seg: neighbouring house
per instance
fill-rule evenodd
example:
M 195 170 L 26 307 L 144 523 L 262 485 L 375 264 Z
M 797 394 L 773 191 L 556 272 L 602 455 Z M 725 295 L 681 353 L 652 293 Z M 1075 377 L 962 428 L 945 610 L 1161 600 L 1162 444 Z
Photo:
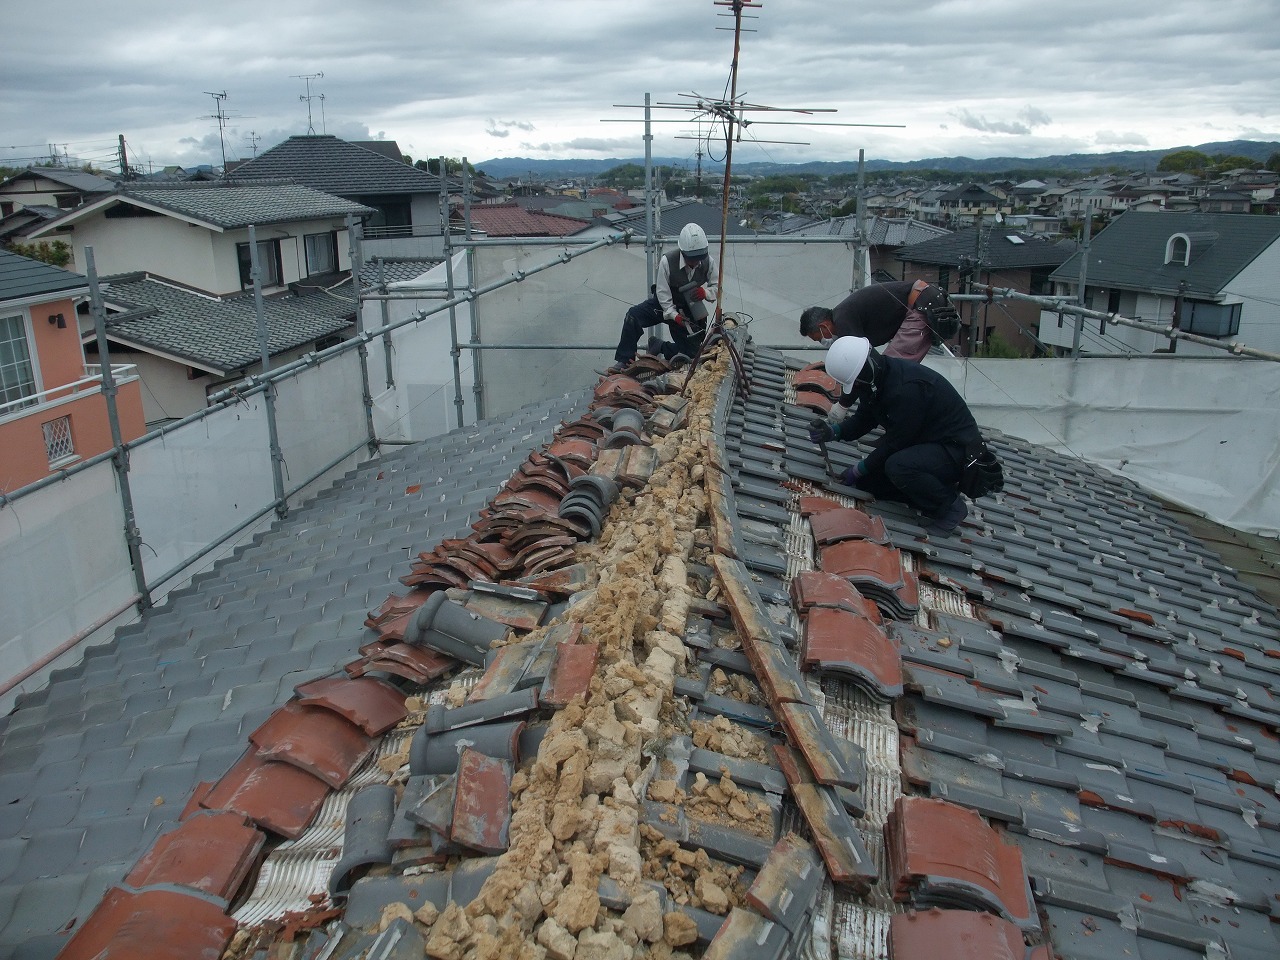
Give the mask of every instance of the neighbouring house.
M 1252 198 L 1250 194 L 1231 190 L 1217 189 L 1211 189 L 1199 197 L 1199 211 L 1205 213 L 1250 213 Z
M 144 271 L 104 277 L 103 298 L 108 312 L 106 333 L 112 360 L 126 359 L 135 366 L 145 388 L 143 401 L 146 423 L 153 426 L 185 417 L 206 406 L 208 396 L 263 369 L 256 301 L 251 290 L 219 297 Z M 344 340 L 354 327 L 355 307 L 353 288 L 348 279 L 335 285 L 295 284 L 290 290 L 263 298 L 262 314 L 271 366 L 279 366 Z M 96 360 L 98 349 L 90 331 L 84 334 L 86 353 Z
M 86 270 L 84 248 L 93 247 L 97 273 L 104 275 L 144 270 L 217 296 L 251 288 L 248 227 L 255 227 L 264 291 L 274 291 L 311 276 L 325 276 L 349 269 L 349 241 L 345 219 L 369 217 L 374 212 L 368 207 L 300 184 L 273 182 L 220 181 L 216 182 L 122 184 L 116 191 L 67 213 L 28 234 L 28 239 L 63 239 L 71 245 L 77 269 Z
M 145 390 L 147 423 L 157 423 L 185 416 L 204 406 L 208 394 L 260 366 L 252 285 L 249 228 L 254 227 L 271 357 L 278 363 L 347 336 L 355 309 L 349 284 L 341 291 L 351 266 L 346 218 L 370 216 L 371 208 L 299 184 L 223 182 L 126 184 L 114 193 L 45 224 L 32 238 L 64 238 L 71 244 L 76 263 L 86 270 L 86 246 L 93 249 L 96 272 L 103 280 L 108 309 L 108 341 L 137 365 Z M 82 321 L 82 333 L 91 341 L 88 324 Z M 86 348 L 96 357 L 92 341 Z
M 88 172 L 57 167 L 31 167 L 0 183 L 0 217 L 5 217 L 27 206 L 51 206 L 63 210 L 72 209 L 103 195 L 111 193 L 116 187 L 113 181 Z
M 910 218 L 890 218 L 875 216 L 867 219 L 866 230 L 868 243 L 869 277 L 878 280 L 899 279 L 902 272 L 902 265 L 895 256 L 902 247 L 949 235 L 948 230 Z M 857 218 L 851 215 L 808 224 L 780 232 L 790 235 L 825 236 L 846 236 L 852 243 L 857 235 Z
M 330 135 L 295 135 L 241 164 L 229 176 L 234 181 L 284 178 L 374 209 L 364 226 L 364 236 L 370 241 L 419 239 L 435 241 L 435 249 L 425 249 L 430 243 L 384 245 L 383 255 L 438 255 L 440 251 L 441 223 L 440 196 L 442 187 L 440 177 L 371 149 Z
M 992 218 L 998 213 L 1011 212 L 1012 208 L 1010 204 L 977 184 L 970 183 L 944 192 L 937 198 L 938 212 L 944 225 L 960 225 L 971 224 L 980 218 Z
M 0 452 L 0 491 L 12 491 L 66 467 L 109 450 L 113 443 L 107 404 L 102 393 L 102 370 L 86 361 L 77 329 L 77 303 L 89 293 L 87 277 L 0 249 Z M 131 366 L 113 366 L 112 372 L 117 388 L 116 400 L 121 438 L 126 441 L 139 437 L 145 430 L 138 374 Z
M 590 225 L 588 220 L 526 208 L 513 201 L 503 203 L 473 205 L 470 209 L 472 234 L 482 234 L 489 237 L 552 237 L 569 236 L 587 229 Z M 462 229 L 465 222 L 464 211 L 456 208 L 451 215 L 452 228 L 456 231 Z
M 1280 218 L 1242 214 L 1174 212 L 1128 212 L 1093 237 L 1087 254 L 1085 307 L 1166 326 L 1177 316 L 1181 330 L 1216 339 L 1236 339 L 1258 349 L 1280 351 Z M 1090 351 L 1113 353 L 1149 353 L 1168 348 L 1168 341 L 1162 336 L 1089 318 L 1081 327 L 1081 344 Z M 1040 321 L 1040 340 L 1064 348 L 1073 345 L 1074 327 L 1069 319 L 1046 311 Z M 1075 295 L 1081 269 L 1079 252 L 1050 275 L 1060 293 Z M 1213 349 L 1184 341 L 1175 350 L 1198 355 L 1217 354 Z
M 1073 241 L 1024 232 L 1014 227 L 992 223 L 966 229 L 904 247 L 897 252 L 905 279 L 925 279 L 950 292 L 965 291 L 969 281 L 1008 288 L 1027 294 L 1046 294 L 1050 288 L 1050 274 L 1071 256 L 1076 247 Z M 1030 356 L 1040 351 L 1035 335 L 1040 313 L 1038 306 L 1026 302 L 1006 301 L 997 303 L 974 303 L 960 309 L 964 323 L 953 348 L 966 355 L 987 345 L 993 333 L 1024 356 Z

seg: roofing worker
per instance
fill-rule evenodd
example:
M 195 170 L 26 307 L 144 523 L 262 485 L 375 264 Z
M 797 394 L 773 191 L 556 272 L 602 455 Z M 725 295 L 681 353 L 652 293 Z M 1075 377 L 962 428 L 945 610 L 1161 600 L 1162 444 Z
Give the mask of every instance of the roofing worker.
M 658 346 L 651 340 L 651 349 L 659 349 L 667 361 L 681 354 L 692 359 L 700 347 L 706 330 L 708 304 L 716 302 L 718 291 L 718 271 L 716 261 L 709 254 L 706 234 L 700 226 L 691 222 L 680 231 L 678 249 L 662 256 L 658 264 L 656 280 L 648 299 L 629 308 L 625 317 L 611 372 L 622 369 L 634 359 L 642 331 L 665 322 L 673 339 Z
M 923 280 L 876 283 L 854 291 L 833 309 L 820 306 L 810 306 L 800 316 L 800 332 L 804 336 L 827 345 L 839 337 L 852 336 L 868 338 L 874 348 L 887 344 L 883 355 L 920 362 L 934 342 L 944 342 L 958 332 L 959 318 L 945 291 Z
M 879 425 L 884 431 L 866 458 L 844 471 L 842 481 L 881 498 L 906 502 L 924 514 L 928 533 L 944 534 L 954 530 L 967 515 L 967 507 L 959 489 L 968 453 L 983 443 L 976 421 L 962 397 L 942 375 L 920 364 L 879 354 L 864 337 L 841 337 L 830 346 L 826 358 L 826 371 L 843 387 L 842 406 L 858 401 L 857 410 L 834 426 L 829 420 L 816 419 L 810 429 L 810 439 L 819 444 L 835 439 L 856 441 Z

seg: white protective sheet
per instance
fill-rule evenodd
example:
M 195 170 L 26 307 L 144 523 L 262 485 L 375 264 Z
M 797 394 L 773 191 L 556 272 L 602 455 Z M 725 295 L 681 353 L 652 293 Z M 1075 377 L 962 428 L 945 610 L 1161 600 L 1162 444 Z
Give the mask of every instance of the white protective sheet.
M 928 360 L 959 388 L 980 423 L 1107 468 L 1172 501 L 1235 529 L 1272 537 L 1280 536 L 1280 366 L 1272 362 L 1234 358 L 1183 358 L 1166 355 L 1156 357 L 1035 360 Z

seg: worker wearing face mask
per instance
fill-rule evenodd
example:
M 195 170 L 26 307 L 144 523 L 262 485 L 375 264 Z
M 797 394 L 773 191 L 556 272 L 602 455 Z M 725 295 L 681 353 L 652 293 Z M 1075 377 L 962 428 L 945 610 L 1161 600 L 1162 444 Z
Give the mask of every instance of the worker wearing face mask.
M 834 308 L 811 306 L 800 315 L 800 331 L 803 336 L 827 345 L 844 336 L 866 337 L 873 347 L 884 347 L 883 356 L 920 362 L 934 343 L 941 343 L 955 336 L 959 328 L 959 318 L 946 293 L 934 285 L 921 280 L 878 283 L 856 290 Z

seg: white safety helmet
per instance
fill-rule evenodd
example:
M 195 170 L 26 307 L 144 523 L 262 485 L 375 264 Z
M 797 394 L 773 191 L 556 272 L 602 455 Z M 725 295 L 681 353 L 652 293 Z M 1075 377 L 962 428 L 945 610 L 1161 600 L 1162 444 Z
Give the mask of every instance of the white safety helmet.
M 856 379 L 867 361 L 871 347 L 870 341 L 862 337 L 847 336 L 836 339 L 827 352 L 825 360 L 825 371 L 838 382 L 845 393 L 850 392 Z
M 681 230 L 678 243 L 680 251 L 687 257 L 702 257 L 708 254 L 708 243 L 706 235 L 702 228 L 694 223 L 689 223 Z

